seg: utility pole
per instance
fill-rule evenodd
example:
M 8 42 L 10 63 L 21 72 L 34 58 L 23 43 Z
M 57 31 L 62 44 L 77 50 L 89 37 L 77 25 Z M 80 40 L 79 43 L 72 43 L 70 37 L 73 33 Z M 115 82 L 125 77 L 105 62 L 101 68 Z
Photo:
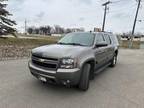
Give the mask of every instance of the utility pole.
M 132 33 L 132 37 L 134 35 L 136 23 L 137 22 L 137 18 L 140 6 L 141 2 L 141 0 L 138 0 L 138 4 L 136 13 L 133 26 Z
M 106 6 L 112 2 L 108 1 L 105 3 L 101 5 L 105 7 L 104 14 L 103 23 L 102 28 L 103 33 L 105 29 L 105 24 L 107 11 L 108 7 Z
M 25 35 L 27 35 L 27 20 L 25 18 Z
M 137 20 L 139 10 L 141 2 L 141 0 L 138 0 L 138 4 L 135 17 L 132 31 L 132 35 L 130 41 L 131 39 L 130 46 L 128 47 L 132 48 L 133 44 L 133 40 L 135 31 L 135 28 Z

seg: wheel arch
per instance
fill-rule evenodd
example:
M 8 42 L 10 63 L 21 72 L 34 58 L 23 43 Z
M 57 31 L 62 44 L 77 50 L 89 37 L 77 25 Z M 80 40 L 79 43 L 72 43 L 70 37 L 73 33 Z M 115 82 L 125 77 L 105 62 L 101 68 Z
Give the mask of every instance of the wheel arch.
M 82 65 L 82 70 L 83 68 L 83 66 L 88 63 L 88 65 L 89 63 L 91 67 L 90 70 L 90 75 L 93 75 L 96 63 L 95 59 L 93 58 L 89 58 L 91 59 L 87 59 Z

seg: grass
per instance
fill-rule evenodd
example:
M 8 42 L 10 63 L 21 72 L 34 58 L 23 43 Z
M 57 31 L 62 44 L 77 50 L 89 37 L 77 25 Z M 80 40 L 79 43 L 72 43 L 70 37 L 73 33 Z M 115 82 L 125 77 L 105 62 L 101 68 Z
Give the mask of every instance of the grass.
M 60 39 L 57 37 L 47 37 L 49 38 L 44 38 L 32 39 L 18 38 L 0 38 L 0 45 L 3 45 L 1 46 L 6 45 L 13 45 L 20 46 L 18 45 L 22 46 L 26 46 L 29 45 L 27 46 L 33 45 L 37 45 L 35 46 L 39 45 L 43 45 L 55 43 Z
M 15 59 L 29 57 L 30 55 L 31 49 L 32 49 L 39 46 L 51 44 L 55 43 L 61 38 L 59 37 L 51 37 L 37 38 L 33 38 L 35 39 L 31 38 L 30 39 L 24 38 L 14 38 L 10 37 L 8 38 L 0 38 L 0 60 Z
M 132 48 L 135 49 L 139 49 L 140 47 L 141 41 L 139 40 L 135 40 L 134 42 L 133 40 Z M 122 40 L 120 46 L 120 47 L 125 48 L 129 48 L 130 41 L 126 40 Z

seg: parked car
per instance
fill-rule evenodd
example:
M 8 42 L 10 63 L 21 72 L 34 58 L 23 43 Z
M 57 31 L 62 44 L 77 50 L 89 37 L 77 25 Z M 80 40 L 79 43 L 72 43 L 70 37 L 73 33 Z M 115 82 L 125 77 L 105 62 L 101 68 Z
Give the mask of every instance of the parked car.
M 74 85 L 78 86 L 81 90 L 85 90 L 86 91 L 89 87 L 89 81 L 90 79 L 94 79 L 95 74 L 98 73 L 108 66 L 114 67 L 116 65 L 117 61 L 118 51 L 118 47 L 119 45 L 116 36 L 111 33 L 101 32 L 92 32 L 94 33 L 88 32 L 79 32 L 77 33 L 70 33 L 66 35 L 55 44 L 42 46 L 34 49 L 32 50 L 32 54 L 31 59 L 29 62 L 29 67 L 30 71 L 35 77 L 44 82 L 51 82 L 59 84 L 68 85 Z

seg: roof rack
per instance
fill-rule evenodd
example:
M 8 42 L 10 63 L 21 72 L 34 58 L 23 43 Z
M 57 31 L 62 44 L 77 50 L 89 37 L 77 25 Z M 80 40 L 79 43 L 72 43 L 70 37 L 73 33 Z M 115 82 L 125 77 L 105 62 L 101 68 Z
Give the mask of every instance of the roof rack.
M 90 33 L 108 33 L 113 34 L 113 32 L 109 32 L 105 31 L 94 32 L 90 31 Z

